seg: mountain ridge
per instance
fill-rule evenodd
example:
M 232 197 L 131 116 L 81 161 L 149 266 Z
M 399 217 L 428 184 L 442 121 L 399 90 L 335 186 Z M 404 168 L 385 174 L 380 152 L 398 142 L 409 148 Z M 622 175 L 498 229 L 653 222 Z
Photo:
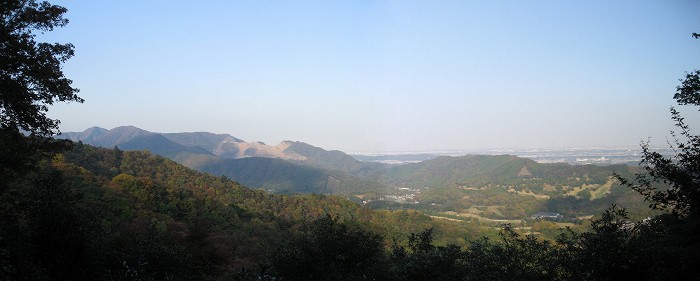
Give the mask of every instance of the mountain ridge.
M 369 175 L 375 174 L 384 164 L 361 162 L 340 151 L 328 151 L 312 145 L 297 141 L 283 141 L 273 147 L 260 142 L 247 142 L 227 134 L 217 134 L 205 132 L 161 133 L 150 132 L 133 126 L 121 126 L 109 130 L 97 127 L 93 127 L 81 132 L 69 132 L 61 134 L 57 138 L 64 138 L 106 148 L 118 147 L 125 150 L 147 150 L 159 155 L 164 156 L 193 169 L 218 175 L 223 175 L 238 181 L 245 185 L 283 193 L 324 193 L 343 194 L 374 191 L 386 189 L 383 184 L 367 179 Z
M 327 151 L 322 148 L 298 141 L 283 141 L 273 147 L 260 142 L 246 142 L 227 134 L 216 134 L 205 132 L 173 133 L 153 133 L 131 126 L 124 126 L 108 130 L 97 127 L 90 128 L 82 132 L 66 133 L 62 137 L 108 148 L 115 146 L 128 150 L 148 150 L 156 154 L 164 156 L 193 169 L 231 178 L 247 186 L 283 193 L 317 193 L 359 195 L 370 193 L 388 194 L 402 188 L 418 190 L 435 187 L 481 187 L 495 185 L 511 186 L 518 192 L 523 185 L 529 189 L 536 188 L 541 195 L 556 195 L 562 191 L 545 191 L 538 185 L 558 186 L 562 188 L 584 184 L 605 184 L 613 172 L 630 172 L 629 167 L 622 165 L 615 166 L 573 165 L 561 163 L 539 163 L 533 160 L 512 155 L 483 155 L 441 156 L 416 163 L 392 165 L 375 162 L 362 162 L 343 152 L 335 150 Z
M 250 157 L 261 157 L 300 160 L 305 160 L 305 157 L 291 150 L 286 153 L 285 152 L 292 143 L 300 143 L 302 142 L 284 141 L 275 146 L 267 145 L 261 142 L 246 142 L 229 134 L 218 134 L 207 132 L 160 133 L 147 131 L 134 126 L 120 126 L 109 130 L 96 126 L 87 129 L 81 132 L 63 132 L 55 137 L 62 139 L 68 139 L 76 142 L 80 141 L 89 144 L 97 146 L 110 148 L 124 144 L 140 136 L 148 134 L 155 134 L 160 135 L 173 142 L 188 147 L 199 147 L 214 155 L 224 158 L 232 158 L 236 159 Z

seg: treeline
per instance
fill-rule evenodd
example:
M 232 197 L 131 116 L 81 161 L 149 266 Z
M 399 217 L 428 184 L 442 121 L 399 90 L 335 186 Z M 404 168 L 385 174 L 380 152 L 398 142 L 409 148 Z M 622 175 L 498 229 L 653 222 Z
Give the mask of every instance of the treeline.
M 603 184 L 607 182 L 613 171 L 625 175 L 631 175 L 639 168 L 623 165 L 598 166 L 594 165 L 573 165 L 562 163 L 539 163 L 529 159 L 508 155 L 466 155 L 458 157 L 443 156 L 421 162 L 395 166 L 389 169 L 386 174 L 376 179 L 394 186 L 403 186 L 412 188 L 461 186 L 470 187 L 481 187 L 493 185 L 508 186 L 518 190 L 532 190 L 539 194 L 557 195 L 562 194 L 561 186 L 579 186 L 583 184 Z M 544 185 L 559 186 L 560 190 L 552 190 L 550 194 L 547 190 L 543 190 Z
M 629 224 L 624 210 L 613 207 L 603 213 L 599 219 L 593 221 L 591 231 L 578 234 L 565 230 L 556 241 L 542 240 L 530 235 L 520 235 L 509 226 L 505 226 L 496 240 L 485 238 L 474 240 L 465 248 L 454 245 L 437 246 L 432 243 L 433 228 L 411 235 L 405 243 L 393 244 L 388 252 L 384 252 L 380 244 L 381 238 L 375 234 L 356 229 L 352 224 L 343 224 L 330 219 L 322 219 L 315 222 L 307 233 L 297 237 L 291 243 L 273 253 L 273 272 L 254 277 L 269 280 L 663 280 L 691 280 L 697 270 L 697 243 L 659 230 L 681 225 L 669 217 L 659 218 L 639 224 Z M 688 249 L 677 248 L 689 242 L 692 247 Z

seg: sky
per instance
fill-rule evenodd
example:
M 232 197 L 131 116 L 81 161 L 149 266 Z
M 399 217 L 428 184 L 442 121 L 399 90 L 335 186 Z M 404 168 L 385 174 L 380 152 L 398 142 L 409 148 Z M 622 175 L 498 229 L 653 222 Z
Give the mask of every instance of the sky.
M 652 146 L 665 146 L 673 125 L 669 111 L 675 89 L 685 72 L 700 68 L 700 40 L 691 38 L 693 32 L 700 33 L 700 1 L 282 1 L 57 1 L 68 10 L 69 25 L 37 37 L 43 41 L 75 44 L 75 56 L 65 64 L 64 71 L 86 102 L 53 105 L 48 116 L 60 119 L 62 132 L 81 131 L 94 126 L 106 128 L 129 125 L 156 132 L 184 132 L 203 131 L 229 134 L 247 141 L 260 141 L 273 145 L 285 140 L 301 141 L 327 149 L 351 152 L 413 151 L 459 149 L 635 146 L 651 137 Z M 698 108 L 679 106 L 689 124 L 700 126 Z

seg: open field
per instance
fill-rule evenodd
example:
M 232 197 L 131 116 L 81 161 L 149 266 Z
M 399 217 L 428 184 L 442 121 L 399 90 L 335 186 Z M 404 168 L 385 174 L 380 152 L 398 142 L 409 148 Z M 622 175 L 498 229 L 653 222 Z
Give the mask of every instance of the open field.
M 574 196 L 578 196 L 579 193 L 585 190 L 589 190 L 591 194 L 590 200 L 600 199 L 607 194 L 609 194 L 614 183 L 615 183 L 615 178 L 614 180 L 611 176 L 606 183 L 601 185 L 597 184 L 584 184 L 579 187 L 576 187 L 566 193 L 566 195 Z

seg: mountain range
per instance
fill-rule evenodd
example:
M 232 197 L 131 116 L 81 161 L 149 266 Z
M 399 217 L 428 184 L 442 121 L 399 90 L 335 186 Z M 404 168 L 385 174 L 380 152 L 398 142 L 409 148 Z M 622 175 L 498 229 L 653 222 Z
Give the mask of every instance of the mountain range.
M 510 155 L 485 155 L 443 156 L 414 163 L 399 165 L 360 161 L 341 151 L 329 151 L 306 143 L 295 141 L 284 141 L 274 146 L 259 142 L 247 142 L 230 135 L 203 132 L 167 133 L 154 133 L 130 125 L 109 130 L 97 127 L 90 128 L 82 132 L 66 132 L 57 137 L 96 146 L 129 150 L 148 150 L 152 153 L 164 156 L 191 168 L 219 176 L 225 176 L 251 188 L 259 188 L 278 193 L 312 193 L 358 195 L 369 193 L 385 194 L 392 188 L 402 188 L 421 189 L 427 187 L 505 185 L 513 186 L 550 185 L 575 186 L 585 184 L 605 184 L 613 172 L 630 174 L 630 167 L 623 165 L 600 166 L 588 165 L 573 165 L 561 163 L 539 163 L 532 160 Z
M 56 137 L 96 146 L 110 148 L 117 147 L 123 150 L 148 150 L 152 153 L 164 156 L 191 168 L 204 172 L 226 176 L 250 187 L 261 188 L 274 192 L 287 193 L 360 193 L 385 189 L 385 185 L 367 179 L 374 177 L 382 170 L 386 168 L 385 164 L 359 161 L 341 151 L 328 151 L 299 141 L 284 141 L 274 146 L 258 142 L 247 142 L 227 134 L 217 134 L 205 132 L 163 133 L 150 132 L 133 126 L 122 126 L 109 130 L 95 126 L 82 132 L 65 132 Z

